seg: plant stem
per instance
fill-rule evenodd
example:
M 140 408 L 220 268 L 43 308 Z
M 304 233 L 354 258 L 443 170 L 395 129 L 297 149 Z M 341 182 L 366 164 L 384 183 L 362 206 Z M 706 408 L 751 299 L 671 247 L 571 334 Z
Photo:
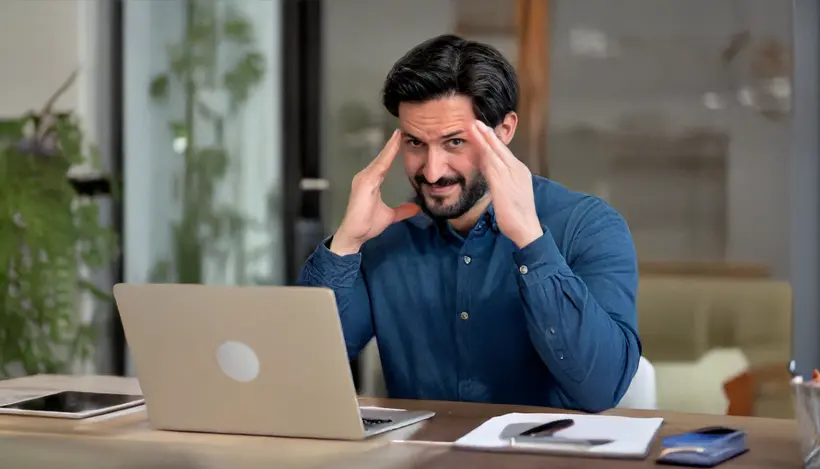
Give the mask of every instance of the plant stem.
M 200 204 L 195 194 L 197 182 L 194 177 L 196 169 L 195 136 L 195 104 L 197 97 L 197 91 L 194 76 L 195 71 L 192 53 L 193 44 L 191 44 L 192 31 L 195 27 L 196 13 L 196 0 L 186 0 L 185 52 L 186 58 L 184 83 L 185 103 L 185 119 L 186 138 L 183 198 L 181 205 L 183 212 L 180 227 L 181 232 L 175 241 L 177 242 L 178 262 L 176 267 L 178 272 L 178 280 L 183 283 L 200 283 L 202 279 L 201 265 L 202 260 L 198 230 L 200 218 Z M 180 261 L 185 264 L 180 266 Z

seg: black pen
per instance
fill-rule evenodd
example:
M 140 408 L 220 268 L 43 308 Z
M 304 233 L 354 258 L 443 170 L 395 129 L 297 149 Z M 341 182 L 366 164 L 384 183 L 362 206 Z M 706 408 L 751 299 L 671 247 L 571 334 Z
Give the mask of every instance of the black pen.
M 574 421 L 571 419 L 560 419 L 562 420 L 551 421 L 522 432 L 519 436 L 530 436 L 530 437 L 551 435 L 558 431 L 566 429 L 574 425 Z

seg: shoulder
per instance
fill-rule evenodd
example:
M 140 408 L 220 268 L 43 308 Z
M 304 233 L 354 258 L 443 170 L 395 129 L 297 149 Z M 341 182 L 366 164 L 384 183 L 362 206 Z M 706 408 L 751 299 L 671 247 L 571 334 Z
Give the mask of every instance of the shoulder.
M 599 197 L 570 189 L 559 183 L 540 176 L 533 176 L 533 187 L 536 209 L 542 223 L 556 218 L 564 222 L 565 231 L 570 233 L 595 227 L 602 228 L 610 225 L 614 228 L 628 230 L 625 220 L 618 211 L 605 201 Z
M 616 209 L 599 197 L 569 189 L 557 182 L 538 176 L 534 176 L 533 187 L 537 212 L 541 222 L 560 238 L 565 249 L 565 254 L 574 259 L 584 258 L 589 255 L 620 256 L 633 260 L 636 256 L 632 237 L 626 221 Z

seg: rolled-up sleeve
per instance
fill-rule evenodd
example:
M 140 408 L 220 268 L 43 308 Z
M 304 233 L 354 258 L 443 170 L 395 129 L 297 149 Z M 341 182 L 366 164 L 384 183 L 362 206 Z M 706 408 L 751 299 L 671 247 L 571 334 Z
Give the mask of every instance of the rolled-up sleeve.
M 525 306 L 529 334 L 535 347 L 559 385 L 560 395 L 567 407 L 592 412 L 597 412 L 616 406 L 625 393 L 637 369 L 641 353 L 641 347 L 637 329 L 636 299 L 638 284 L 637 258 L 630 232 L 623 218 L 613 209 L 595 198 L 593 205 L 578 222 L 571 243 L 571 266 L 556 244 L 551 232 L 543 226 L 544 235 L 513 254 L 518 273 L 517 280 Z
M 362 254 L 358 253 L 344 256 L 340 256 L 329 250 L 330 238 L 319 245 L 307 260 L 301 271 L 297 284 L 303 286 L 318 286 L 330 288 L 334 291 L 338 308 L 348 355 L 350 359 L 355 358 L 374 335 L 372 324 L 369 295 L 361 270 Z

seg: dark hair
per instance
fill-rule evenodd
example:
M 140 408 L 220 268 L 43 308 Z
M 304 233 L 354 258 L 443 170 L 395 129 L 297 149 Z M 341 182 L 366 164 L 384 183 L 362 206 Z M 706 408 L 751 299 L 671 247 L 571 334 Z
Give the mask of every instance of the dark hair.
M 459 94 L 472 98 L 473 106 L 476 117 L 491 127 L 499 125 L 507 114 L 516 110 L 518 97 L 518 87 L 515 69 L 498 50 L 488 45 L 447 34 L 430 39 L 413 48 L 395 63 L 385 79 L 382 97 L 384 106 L 392 115 L 397 116 L 400 102 L 423 102 L 447 96 Z

